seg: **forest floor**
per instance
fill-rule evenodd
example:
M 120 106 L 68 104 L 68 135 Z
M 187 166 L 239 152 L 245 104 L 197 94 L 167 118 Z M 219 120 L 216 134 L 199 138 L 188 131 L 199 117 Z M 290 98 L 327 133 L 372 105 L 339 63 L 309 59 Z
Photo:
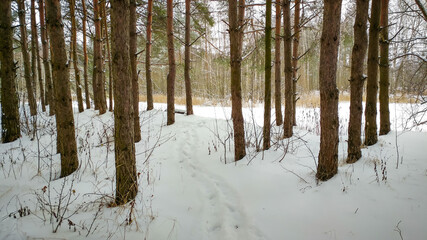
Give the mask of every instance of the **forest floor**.
M 427 218 L 427 126 L 414 124 L 421 118 L 409 118 L 420 106 L 408 104 L 390 104 L 393 131 L 381 137 L 376 145 L 362 148 L 363 156 L 356 164 L 345 164 L 349 102 L 340 102 L 339 173 L 327 182 L 316 182 L 315 173 L 319 148 L 320 120 L 319 108 L 298 108 L 294 138 L 281 139 L 281 127 L 272 126 L 272 148 L 266 152 L 258 151 L 262 137 L 263 107 L 259 105 L 244 109 L 247 144 L 247 156 L 237 163 L 233 162 L 232 124 L 229 107 L 211 106 L 194 106 L 195 116 L 176 115 L 176 123 L 166 127 L 165 104 L 155 104 L 155 111 L 140 111 L 142 140 L 135 144 L 139 191 L 134 203 L 112 208 L 108 207 L 115 194 L 114 135 L 113 113 L 97 116 L 97 111 L 89 110 L 75 115 L 76 132 L 80 166 L 76 173 L 59 180 L 60 161 L 56 151 L 55 119 L 42 113 L 37 116 L 37 133 L 31 133 L 31 127 L 22 127 L 23 137 L 12 143 L 0 144 L 0 239 L 179 239 L 231 239 L 390 239 L 425 239 L 427 232 L 425 225 Z M 140 109 L 145 109 L 145 103 L 140 103 Z

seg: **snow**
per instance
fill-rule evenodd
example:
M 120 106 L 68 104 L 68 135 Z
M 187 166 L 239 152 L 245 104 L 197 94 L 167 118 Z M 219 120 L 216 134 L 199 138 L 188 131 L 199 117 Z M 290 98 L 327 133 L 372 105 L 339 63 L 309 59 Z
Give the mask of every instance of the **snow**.
M 115 191 L 113 116 L 111 112 L 100 116 L 92 109 L 74 115 L 80 164 L 80 169 L 67 178 L 59 179 L 60 161 L 56 152 L 55 119 L 39 113 L 37 120 L 39 128 L 34 141 L 26 135 L 14 142 L 0 145 L 0 239 L 294 239 L 425 239 L 427 235 L 425 224 L 427 217 L 427 160 L 426 154 L 427 138 L 426 125 L 418 126 L 407 120 L 413 104 L 390 104 L 393 132 L 381 137 L 376 145 L 363 148 L 363 158 L 354 164 L 345 164 L 349 103 L 340 102 L 339 173 L 327 182 L 316 182 L 315 174 L 319 144 L 319 108 L 298 108 L 295 136 L 290 139 L 280 139 L 281 127 L 272 126 L 272 148 L 264 152 L 255 151 L 262 138 L 263 108 L 261 104 L 244 109 L 247 141 L 247 157 L 237 163 L 233 162 L 233 147 L 231 133 L 230 108 L 217 106 L 194 106 L 195 116 L 176 115 L 176 123 L 166 127 L 166 104 L 155 104 L 155 111 L 141 111 L 142 140 L 136 144 L 136 152 L 139 192 L 134 203 L 116 207 L 109 207 Z M 52 233 L 58 225 L 57 218 L 63 214 L 63 221 L 56 233 Z M 145 109 L 145 103 L 140 103 L 140 109 Z

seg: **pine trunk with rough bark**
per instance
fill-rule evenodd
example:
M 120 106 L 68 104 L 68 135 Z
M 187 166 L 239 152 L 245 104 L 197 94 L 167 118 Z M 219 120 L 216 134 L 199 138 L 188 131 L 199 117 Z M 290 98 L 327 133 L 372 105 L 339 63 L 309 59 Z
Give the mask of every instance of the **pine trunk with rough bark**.
M 175 112 L 174 101 L 175 81 L 175 77 L 176 73 L 174 45 L 173 24 L 173 0 L 167 0 L 167 28 L 168 50 L 168 54 L 169 72 L 167 76 L 167 125 L 172 125 L 175 121 Z
M 229 0 L 229 24 L 230 46 L 231 83 L 232 113 L 234 135 L 235 161 L 241 160 L 246 155 L 245 146 L 245 142 L 244 121 L 242 111 L 241 70 L 243 35 L 243 28 L 245 4 L 245 0 L 239 0 L 239 7 L 236 0 Z
M 190 33 L 191 29 L 190 26 L 191 10 L 190 6 L 191 6 L 190 0 L 185 0 L 185 54 L 184 73 L 185 81 L 186 103 L 186 111 L 187 115 L 192 115 L 193 113 L 192 96 L 191 86 L 190 71 L 190 62 L 191 64 L 190 53 L 191 49 L 190 42 Z
M 366 78 L 364 75 L 364 61 L 365 59 L 368 41 L 367 30 L 367 24 L 369 4 L 369 0 L 356 0 L 356 17 L 354 27 L 354 43 L 352 53 L 350 84 L 350 89 L 351 93 L 350 98 L 350 114 L 348 132 L 348 150 L 347 163 L 353 163 L 361 158 L 361 129 L 363 109 L 362 100 L 363 102 L 363 86 Z
M 134 138 L 135 142 L 139 142 L 141 139 L 141 134 L 139 112 L 139 89 L 137 67 L 137 58 L 136 54 L 137 50 L 137 32 L 136 23 L 137 19 L 136 10 L 137 6 L 136 4 L 136 0 L 130 0 L 129 28 L 130 32 L 129 47 L 130 65 L 131 69 L 132 89 L 132 96 L 133 101 L 132 101 L 134 112 Z
M 275 109 L 276 121 L 276 125 L 279 126 L 283 124 L 283 118 L 281 108 L 281 89 L 282 91 L 281 84 L 281 56 L 280 52 L 281 46 L 280 47 L 281 42 L 281 38 L 282 38 L 280 33 L 281 27 L 281 4 L 280 0 L 276 0 L 276 14 L 275 21 L 276 19 L 275 26 Z
M 32 47 L 34 47 L 34 51 L 32 49 L 32 53 L 34 52 L 34 57 L 33 57 L 35 61 L 33 64 L 36 69 L 33 70 L 36 71 L 32 74 L 36 75 L 37 73 L 37 78 L 39 85 L 40 91 L 40 95 L 42 111 L 44 112 L 46 111 L 45 96 L 44 85 L 43 78 L 41 72 L 41 67 L 39 50 L 38 33 L 36 20 L 35 7 L 35 0 L 31 0 L 31 31 L 32 36 L 31 40 L 32 44 Z
M 70 6 L 70 11 L 72 27 L 72 37 L 71 35 L 72 41 L 73 50 L 72 52 L 73 64 L 75 76 L 76 88 L 76 92 L 78 105 L 78 109 L 79 113 L 84 111 L 82 94 L 82 90 L 80 80 L 80 72 L 78 67 L 77 46 L 77 31 L 75 15 L 75 0 L 69 0 Z
M 95 110 L 99 110 L 99 114 L 104 114 L 107 110 L 105 94 L 105 88 L 103 67 L 102 58 L 102 42 L 101 27 L 102 29 L 101 22 L 101 12 L 98 0 L 93 0 L 94 12 L 94 17 L 95 15 L 94 21 L 95 29 L 94 52 L 94 60 L 93 89 L 95 101 Z
M 296 126 L 296 104 L 298 99 L 297 96 L 297 83 L 299 78 L 298 75 L 298 62 L 299 56 L 298 52 L 301 28 L 300 23 L 301 1 L 299 0 L 295 0 L 294 27 L 293 48 L 292 66 L 293 70 L 292 74 L 293 82 L 293 126 Z
M 147 106 L 147 110 L 152 110 L 153 108 L 153 96 L 152 89 L 151 68 L 151 61 L 152 29 L 152 18 L 153 0 L 148 0 L 147 13 L 147 17 L 146 38 L 146 60 L 145 64 L 146 72 L 146 84 Z
M 107 18 L 106 11 L 106 1 L 102 1 L 102 23 L 105 35 L 104 37 L 106 45 L 104 47 L 104 58 L 106 54 L 107 56 L 109 75 L 109 106 L 108 108 L 111 113 L 113 110 L 113 89 L 112 72 L 111 59 L 110 48 L 110 44 L 108 32 Z M 105 73 L 103 77 L 105 81 Z M 105 93 L 104 91 L 104 95 L 105 97 Z
M 271 67 L 272 69 L 271 62 L 271 31 L 272 31 L 271 27 L 272 5 L 272 0 L 266 0 L 266 8 L 265 43 L 265 82 L 264 105 L 264 115 L 263 138 L 263 149 L 267 151 L 270 147 L 270 140 L 271 118 Z
M 83 17 L 82 22 L 83 42 L 84 65 L 84 74 L 83 72 L 84 79 L 85 91 L 85 95 L 86 109 L 90 109 L 91 108 L 89 91 L 88 76 L 88 63 L 87 44 L 87 37 L 86 30 L 87 18 L 86 5 L 85 1 L 87 0 L 82 0 Z
M 17 0 L 18 6 L 18 12 L 20 27 L 20 37 L 21 51 L 23 59 L 24 65 L 24 74 L 25 80 L 28 99 L 30 108 L 30 112 L 31 116 L 35 116 L 37 113 L 36 99 L 35 99 L 33 82 L 33 76 L 31 72 L 31 66 L 30 59 L 28 51 L 27 36 L 25 16 L 26 11 L 25 10 L 25 0 Z
M 337 62 L 338 50 L 340 39 L 340 26 L 341 10 L 342 0 L 324 0 L 323 26 L 321 40 L 319 75 L 320 101 L 320 122 L 321 126 L 320 147 L 316 177 L 323 182 L 331 178 L 337 173 L 338 167 L 338 152 L 339 134 L 338 107 L 339 93 L 336 82 Z
M 34 88 L 33 87 L 35 98 L 36 100 L 37 98 L 37 85 L 38 83 L 40 88 L 40 83 L 39 76 L 37 72 L 37 49 L 36 44 L 38 40 L 37 39 L 37 29 L 35 19 L 35 4 L 34 0 L 31 0 L 30 11 L 30 17 L 31 37 L 31 42 L 30 40 L 31 46 L 31 69 L 33 80 L 32 84 Z M 44 104 L 44 100 L 43 98 L 43 102 Z M 42 98 L 41 94 L 40 95 Z M 44 113 L 43 109 L 42 110 Z
M 381 0 L 381 10 L 380 25 L 381 29 L 380 34 L 380 80 L 379 84 L 380 86 L 379 92 L 380 112 L 380 126 L 379 135 L 387 135 L 390 131 L 390 122 L 389 99 L 389 84 L 390 86 L 389 77 L 389 50 L 388 27 L 388 16 L 389 0 Z
M 284 33 L 284 65 L 285 71 L 284 69 L 285 75 L 285 107 L 284 130 L 284 138 L 288 138 L 292 137 L 293 133 L 293 102 L 294 104 L 293 95 L 294 97 L 293 90 L 293 80 L 292 76 L 293 72 L 292 67 L 292 39 L 290 19 L 291 19 L 290 4 L 290 0 L 283 0 L 283 11 Z
M 57 135 L 59 140 L 58 151 L 61 155 L 61 177 L 65 177 L 71 174 L 77 169 L 79 164 L 78 161 L 75 131 L 74 124 L 71 93 L 69 79 L 68 59 L 67 58 L 63 27 L 61 12 L 60 0 L 46 0 L 47 17 L 47 21 L 51 43 L 52 53 L 52 74 L 55 93 L 56 120 L 57 130 Z
M 115 155 L 116 177 L 116 192 L 115 203 L 120 206 L 132 200 L 136 197 L 138 190 L 135 155 L 134 130 L 134 117 L 132 95 L 132 83 L 130 67 L 129 48 L 129 0 L 111 0 L 111 29 L 112 51 L 112 66 L 114 93 L 114 103 L 115 107 L 114 111 L 115 131 Z
M 3 144 L 14 141 L 20 137 L 19 104 L 15 80 L 16 76 L 16 68 L 14 60 L 13 47 L 13 32 L 12 23 L 11 0 L 0 1 L 0 10 L 2 14 L 0 14 L 0 57 L 1 67 L 0 71 L 1 85 L 1 121 L 2 131 L 1 135 Z
M 377 104 L 378 82 L 378 59 L 379 37 L 380 28 L 379 26 L 381 7 L 381 0 L 372 0 L 370 23 L 369 35 L 368 56 L 368 64 L 366 96 L 365 121 L 365 145 L 369 146 L 374 144 L 378 142 L 377 129 Z

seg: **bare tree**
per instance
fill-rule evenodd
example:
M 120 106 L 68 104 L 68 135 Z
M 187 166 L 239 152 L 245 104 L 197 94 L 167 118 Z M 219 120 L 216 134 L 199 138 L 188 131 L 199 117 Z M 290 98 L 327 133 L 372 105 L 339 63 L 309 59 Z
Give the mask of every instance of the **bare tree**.
M 134 138 L 135 142 L 139 142 L 141 139 L 141 132 L 139 120 L 140 120 L 139 115 L 139 87 L 138 80 L 136 52 L 137 52 L 137 32 L 136 23 L 137 19 L 136 10 L 137 7 L 136 0 L 130 0 L 129 28 L 130 32 L 129 45 L 129 52 L 131 73 L 132 91 L 132 97 L 133 101 L 132 101 L 134 112 Z
M 184 73 L 185 79 L 186 101 L 186 109 L 187 115 L 193 115 L 192 94 L 191 88 L 190 69 L 190 62 L 191 64 L 190 53 L 191 49 L 190 36 L 191 27 L 190 26 L 191 10 L 190 6 L 191 6 L 190 0 L 185 0 L 185 60 Z
M 172 125 L 175 121 L 175 110 L 174 101 L 175 81 L 175 77 L 176 73 L 174 45 L 173 24 L 173 0 L 167 0 L 167 28 L 168 50 L 169 72 L 167 76 L 167 125 Z
M 380 88 L 379 92 L 380 112 L 380 126 L 379 135 L 385 135 L 390 132 L 390 122 L 389 99 L 389 87 L 390 83 L 389 78 L 389 47 L 388 30 L 389 26 L 388 22 L 388 14 L 389 0 L 381 0 L 381 5 L 380 28 L 381 28 L 380 35 L 380 64 L 379 66 L 380 70 L 380 83 L 379 81 Z
M 35 82 L 36 78 L 37 78 L 39 85 L 40 91 L 40 95 L 42 110 L 44 112 L 46 111 L 45 102 L 45 96 L 43 79 L 41 75 L 41 66 L 40 62 L 39 49 L 38 34 L 36 22 L 35 5 L 35 0 L 31 0 L 31 39 L 32 51 L 31 49 L 32 55 L 32 68 L 34 80 Z
M 94 17 L 95 33 L 94 47 L 94 52 L 93 56 L 94 58 L 93 81 L 92 86 L 93 84 L 93 89 L 95 104 L 95 109 L 99 110 L 99 114 L 104 114 L 107 110 L 105 94 L 105 88 L 103 67 L 102 60 L 102 43 L 101 28 L 102 30 L 101 23 L 101 12 L 98 0 L 93 0 Z
M 285 81 L 285 107 L 284 130 L 284 138 L 292 137 L 293 133 L 293 107 L 294 109 L 293 102 L 294 104 L 293 95 L 294 97 L 293 88 L 293 80 L 292 76 L 293 72 L 292 67 L 292 39 L 290 19 L 291 19 L 290 8 L 290 0 L 283 0 L 283 7 L 284 41 L 284 49 Z
M 280 9 L 281 4 L 280 0 L 276 0 L 276 4 L 275 31 L 275 107 L 276 121 L 276 125 L 278 126 L 282 125 L 283 121 L 283 118 L 281 108 L 281 67 L 280 50 L 281 36 L 280 32 L 281 28 L 281 7 Z
M 272 69 L 271 62 L 271 33 L 272 29 L 271 28 L 272 6 L 272 0 L 266 0 L 266 12 L 265 35 L 265 83 L 264 106 L 264 115 L 263 138 L 263 149 L 267 151 L 270 147 L 270 139 L 271 117 L 271 67 Z
M 153 96 L 152 89 L 151 68 L 151 61 L 152 31 L 152 18 L 153 0 L 148 0 L 147 9 L 147 16 L 146 37 L 146 61 L 145 65 L 146 71 L 146 82 L 147 106 L 147 110 L 152 110 L 153 108 Z
M 90 97 L 89 93 L 88 74 L 88 61 L 87 46 L 87 42 L 86 35 L 87 37 L 86 29 L 87 19 L 86 4 L 86 0 L 82 0 L 83 16 L 82 22 L 83 42 L 84 65 L 84 74 L 85 96 L 86 108 L 90 110 Z
M 293 125 L 296 126 L 296 104 L 298 99 L 297 96 L 297 88 L 296 88 L 299 77 L 298 76 L 298 63 L 299 57 L 300 57 L 298 52 L 300 37 L 301 26 L 300 25 L 301 0 L 295 0 L 294 25 L 293 46 L 292 68 L 293 72 L 292 71 L 293 85 Z

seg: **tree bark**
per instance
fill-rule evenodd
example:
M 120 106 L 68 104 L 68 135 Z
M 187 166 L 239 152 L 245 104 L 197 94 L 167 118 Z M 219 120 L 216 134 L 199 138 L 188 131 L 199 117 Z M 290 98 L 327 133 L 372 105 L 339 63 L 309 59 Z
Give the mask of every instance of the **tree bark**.
M 372 2 L 369 34 L 368 57 L 367 90 L 366 98 L 365 119 L 365 145 L 369 146 L 374 144 L 378 141 L 377 132 L 377 124 L 376 120 L 377 116 L 377 104 L 378 82 L 378 59 L 379 37 L 379 33 L 380 29 L 379 25 L 381 6 L 380 0 L 373 0 Z
M 281 10 L 280 6 L 281 4 L 280 0 L 276 0 L 276 14 L 275 21 L 276 19 L 275 26 L 275 107 L 276 121 L 276 125 L 279 126 L 283 124 L 283 118 L 281 108 L 281 69 L 280 48 L 281 38 L 282 38 L 280 33 L 281 27 Z
M 167 0 L 167 30 L 168 48 L 168 52 L 169 72 L 167 78 L 167 125 L 172 125 L 175 121 L 175 115 L 174 110 L 175 112 L 174 101 L 175 79 L 176 71 L 174 50 L 173 19 L 173 0 Z
M 388 27 L 388 14 L 389 0 L 381 0 L 381 10 L 380 25 L 381 29 L 380 34 L 380 71 L 380 88 L 379 92 L 380 110 L 380 128 L 379 135 L 385 135 L 390 132 L 390 122 L 389 99 L 389 50 Z
M 104 46 L 104 58 L 105 56 L 105 52 L 106 52 L 108 64 L 109 76 L 109 111 L 112 112 L 113 110 L 113 94 L 112 69 L 111 62 L 110 45 L 108 33 L 107 17 L 106 12 L 106 1 L 102 1 L 102 21 L 104 28 L 105 35 L 104 37 L 106 44 L 106 46 Z M 102 78 L 105 79 L 105 73 Z M 104 95 L 105 97 L 105 93 L 104 91 Z
M 191 86 L 190 71 L 190 62 L 191 64 L 190 53 L 191 49 L 190 42 L 190 30 L 191 32 L 190 24 L 191 12 L 190 7 L 191 5 L 190 0 L 185 0 L 185 54 L 184 72 L 185 80 L 186 102 L 186 109 L 187 115 L 192 115 L 193 113 L 192 96 Z
M 77 46 L 77 31 L 75 15 L 75 0 L 69 0 L 70 6 L 70 11 L 72 27 L 72 37 L 71 35 L 72 40 L 73 52 L 72 51 L 73 65 L 75 74 L 76 88 L 76 92 L 79 112 L 83 112 L 84 111 L 82 94 L 82 89 L 80 81 L 80 72 L 78 67 Z
M 84 65 L 84 71 L 83 75 L 84 77 L 85 91 L 85 95 L 86 109 L 90 109 L 91 108 L 89 91 L 88 76 L 88 64 L 87 45 L 87 37 L 86 30 L 87 18 L 86 5 L 85 1 L 87 0 L 82 0 L 83 16 L 82 22 L 83 42 Z
M 30 109 L 31 116 L 37 115 L 37 109 L 35 97 L 34 95 L 33 76 L 31 72 L 30 61 L 29 53 L 28 52 L 27 35 L 25 19 L 25 0 L 17 0 L 18 6 L 18 13 L 20 25 L 20 29 L 21 37 L 20 35 L 21 52 L 23 57 L 24 65 L 24 74 L 27 92 Z
M 94 89 L 93 89 L 95 101 L 95 110 L 99 110 L 99 114 L 104 114 L 107 110 L 105 94 L 105 85 L 103 76 L 102 51 L 102 47 L 101 24 L 101 12 L 99 8 L 99 4 L 98 0 L 93 1 L 95 19 L 94 20 L 95 29 L 94 52 L 94 72 L 93 85 Z
M 338 132 L 339 128 L 338 113 L 338 105 L 339 93 L 336 82 L 337 60 L 338 50 L 340 35 L 340 21 L 342 0 L 324 0 L 323 27 L 321 41 L 320 57 L 319 76 L 320 98 L 320 122 L 321 126 L 320 147 L 319 157 L 316 177 L 321 181 L 325 181 L 331 178 L 337 173 L 338 165 L 338 145 L 339 139 Z
M 301 27 L 300 24 L 300 17 L 301 1 L 299 0 L 295 0 L 294 26 L 293 48 L 292 67 L 293 73 L 292 71 L 293 85 L 293 126 L 296 126 L 296 113 L 297 93 L 296 88 L 299 77 L 298 76 L 298 62 L 299 56 L 298 52 L 300 36 Z
M 54 115 L 55 111 L 53 94 L 53 90 L 51 74 L 51 65 L 49 59 L 49 44 L 47 35 L 47 31 L 45 23 L 45 11 L 44 0 L 39 0 L 38 5 L 39 3 L 40 30 L 41 29 L 42 52 L 45 80 L 45 103 L 50 106 L 49 109 L 49 114 L 50 116 Z
M 271 67 L 272 69 L 271 62 L 271 26 L 272 4 L 272 0 L 266 0 L 266 8 L 265 43 L 265 83 L 264 106 L 264 115 L 263 138 L 263 149 L 267 151 L 270 147 L 270 140 L 271 118 Z
M 367 24 L 369 4 L 369 0 L 356 0 L 356 17 L 354 25 L 354 43 L 352 53 L 350 88 L 351 93 L 350 98 L 350 114 L 348 130 L 348 152 L 347 163 L 355 163 L 361 156 L 361 130 L 363 107 L 362 103 L 363 99 L 363 86 L 366 78 L 363 73 L 364 67 L 364 62 L 366 54 L 368 37 L 367 34 Z
M 285 75 L 285 107 L 284 130 L 284 138 L 288 138 L 292 137 L 293 133 L 293 102 L 294 104 L 293 95 L 294 97 L 293 90 L 293 80 L 292 76 L 293 72 L 292 67 L 292 39 L 290 19 L 291 19 L 290 12 L 290 0 L 283 0 L 283 11 L 284 33 L 284 63 L 285 71 L 284 69 Z
M 151 68 L 151 48 L 152 42 L 151 44 L 152 38 L 152 18 L 153 0 L 148 0 L 147 12 L 146 43 L 146 61 L 145 65 L 146 71 L 146 82 L 147 106 L 147 110 L 152 110 L 153 108 L 153 96 L 152 89 Z
M 46 111 L 44 86 L 43 79 L 41 73 L 41 68 L 39 52 L 38 32 L 37 30 L 35 12 L 35 0 L 31 0 L 31 31 L 32 39 L 31 37 L 32 47 L 32 54 L 35 56 L 32 56 L 34 62 L 32 63 L 33 69 L 33 76 L 37 76 L 37 78 L 39 85 L 40 91 L 40 95 L 42 110 L 44 112 Z
M 114 80 L 114 102 L 115 108 L 114 112 L 115 128 L 115 154 L 116 176 L 116 196 L 115 200 L 116 204 L 121 205 L 134 199 L 138 191 L 135 156 L 134 129 L 134 116 L 132 100 L 132 85 L 130 68 L 129 49 L 129 0 L 111 0 L 111 23 L 113 82 Z
M 2 131 L 1 135 L 3 144 L 14 141 L 20 137 L 19 103 L 15 81 L 16 75 L 16 69 L 13 52 L 13 32 L 12 23 L 11 0 L 5 0 L 0 2 L 0 10 L 2 14 L 0 14 L 0 37 L 0 57 L 1 67 L 0 71 L 1 85 L 1 119 Z
M 129 28 L 130 32 L 129 47 L 129 51 L 131 71 L 132 87 L 132 91 L 133 101 L 132 101 L 134 112 L 134 138 L 135 142 L 139 142 L 141 139 L 141 134 L 139 112 L 139 87 L 138 80 L 136 52 L 137 52 L 137 32 L 136 23 L 137 19 L 136 10 L 137 6 L 136 4 L 136 0 L 130 0 Z
M 46 0 L 47 14 L 47 21 L 52 50 L 52 72 L 55 96 L 56 118 L 57 130 L 59 142 L 60 143 L 57 147 L 61 156 L 61 177 L 66 177 L 75 171 L 78 167 L 78 161 L 73 114 L 71 94 L 69 80 L 69 74 L 66 50 L 60 4 L 60 0 Z
M 243 0 L 239 0 L 239 8 L 237 5 L 237 1 L 233 0 L 229 0 L 229 24 L 230 46 L 231 83 L 232 112 L 233 127 L 234 133 L 235 161 L 241 160 L 246 155 L 245 144 L 244 121 L 242 111 L 241 75 L 242 50 L 243 40 L 243 36 L 245 1 Z

